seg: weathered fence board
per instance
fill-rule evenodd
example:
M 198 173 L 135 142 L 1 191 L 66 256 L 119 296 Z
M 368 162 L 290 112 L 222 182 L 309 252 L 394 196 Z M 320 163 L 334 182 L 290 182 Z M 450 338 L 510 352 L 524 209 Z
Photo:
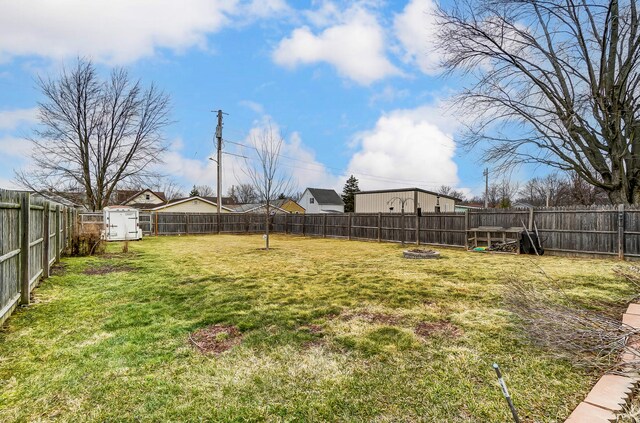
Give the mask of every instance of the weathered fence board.
M 65 248 L 73 230 L 75 211 L 50 202 L 42 198 L 34 198 L 29 193 L 0 189 L 0 326 L 19 303 L 28 304 L 30 300 L 30 294 L 40 279 L 49 275 L 50 266 L 58 259 Z

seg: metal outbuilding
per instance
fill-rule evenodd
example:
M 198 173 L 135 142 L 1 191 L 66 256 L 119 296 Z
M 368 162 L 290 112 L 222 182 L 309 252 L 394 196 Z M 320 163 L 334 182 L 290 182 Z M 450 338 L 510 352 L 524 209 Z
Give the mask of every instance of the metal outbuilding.
M 406 188 L 402 189 L 396 189 L 369 191 L 363 191 L 355 193 L 355 213 L 401 213 L 401 205 L 404 201 L 405 214 L 416 214 L 419 208 L 422 213 L 431 212 L 453 212 L 455 207 L 455 203 L 461 200 L 450 196 L 436 193 L 418 188 Z

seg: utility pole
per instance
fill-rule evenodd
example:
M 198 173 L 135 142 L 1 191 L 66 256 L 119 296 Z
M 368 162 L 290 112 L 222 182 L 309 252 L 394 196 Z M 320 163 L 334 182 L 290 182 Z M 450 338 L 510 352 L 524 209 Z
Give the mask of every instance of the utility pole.
M 485 168 L 484 173 L 483 171 L 483 176 L 485 176 L 485 193 L 484 208 L 488 208 L 488 195 L 489 191 L 488 176 L 489 175 L 488 168 Z
M 221 194 L 222 188 L 222 134 L 223 120 L 222 116 L 223 114 L 222 110 L 217 110 L 217 125 L 216 129 L 217 149 L 217 212 L 219 216 L 221 212 L 221 206 L 222 198 Z

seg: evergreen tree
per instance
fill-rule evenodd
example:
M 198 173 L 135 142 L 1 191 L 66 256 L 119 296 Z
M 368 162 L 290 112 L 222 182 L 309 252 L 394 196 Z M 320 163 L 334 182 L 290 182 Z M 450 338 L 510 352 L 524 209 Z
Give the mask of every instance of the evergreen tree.
M 351 175 L 346 182 L 343 189 L 342 199 L 345 204 L 344 209 L 345 212 L 355 212 L 355 193 L 360 192 L 358 184 L 358 179 Z
M 198 189 L 195 184 L 189 194 L 190 197 L 197 196 L 201 195 L 200 194 Z

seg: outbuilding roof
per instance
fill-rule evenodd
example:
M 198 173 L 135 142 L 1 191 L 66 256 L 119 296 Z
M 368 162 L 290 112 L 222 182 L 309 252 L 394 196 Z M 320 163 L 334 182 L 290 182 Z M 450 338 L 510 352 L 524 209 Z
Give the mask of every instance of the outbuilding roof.
M 342 199 L 335 190 L 331 189 L 307 188 L 318 204 L 325 205 L 345 205 Z

